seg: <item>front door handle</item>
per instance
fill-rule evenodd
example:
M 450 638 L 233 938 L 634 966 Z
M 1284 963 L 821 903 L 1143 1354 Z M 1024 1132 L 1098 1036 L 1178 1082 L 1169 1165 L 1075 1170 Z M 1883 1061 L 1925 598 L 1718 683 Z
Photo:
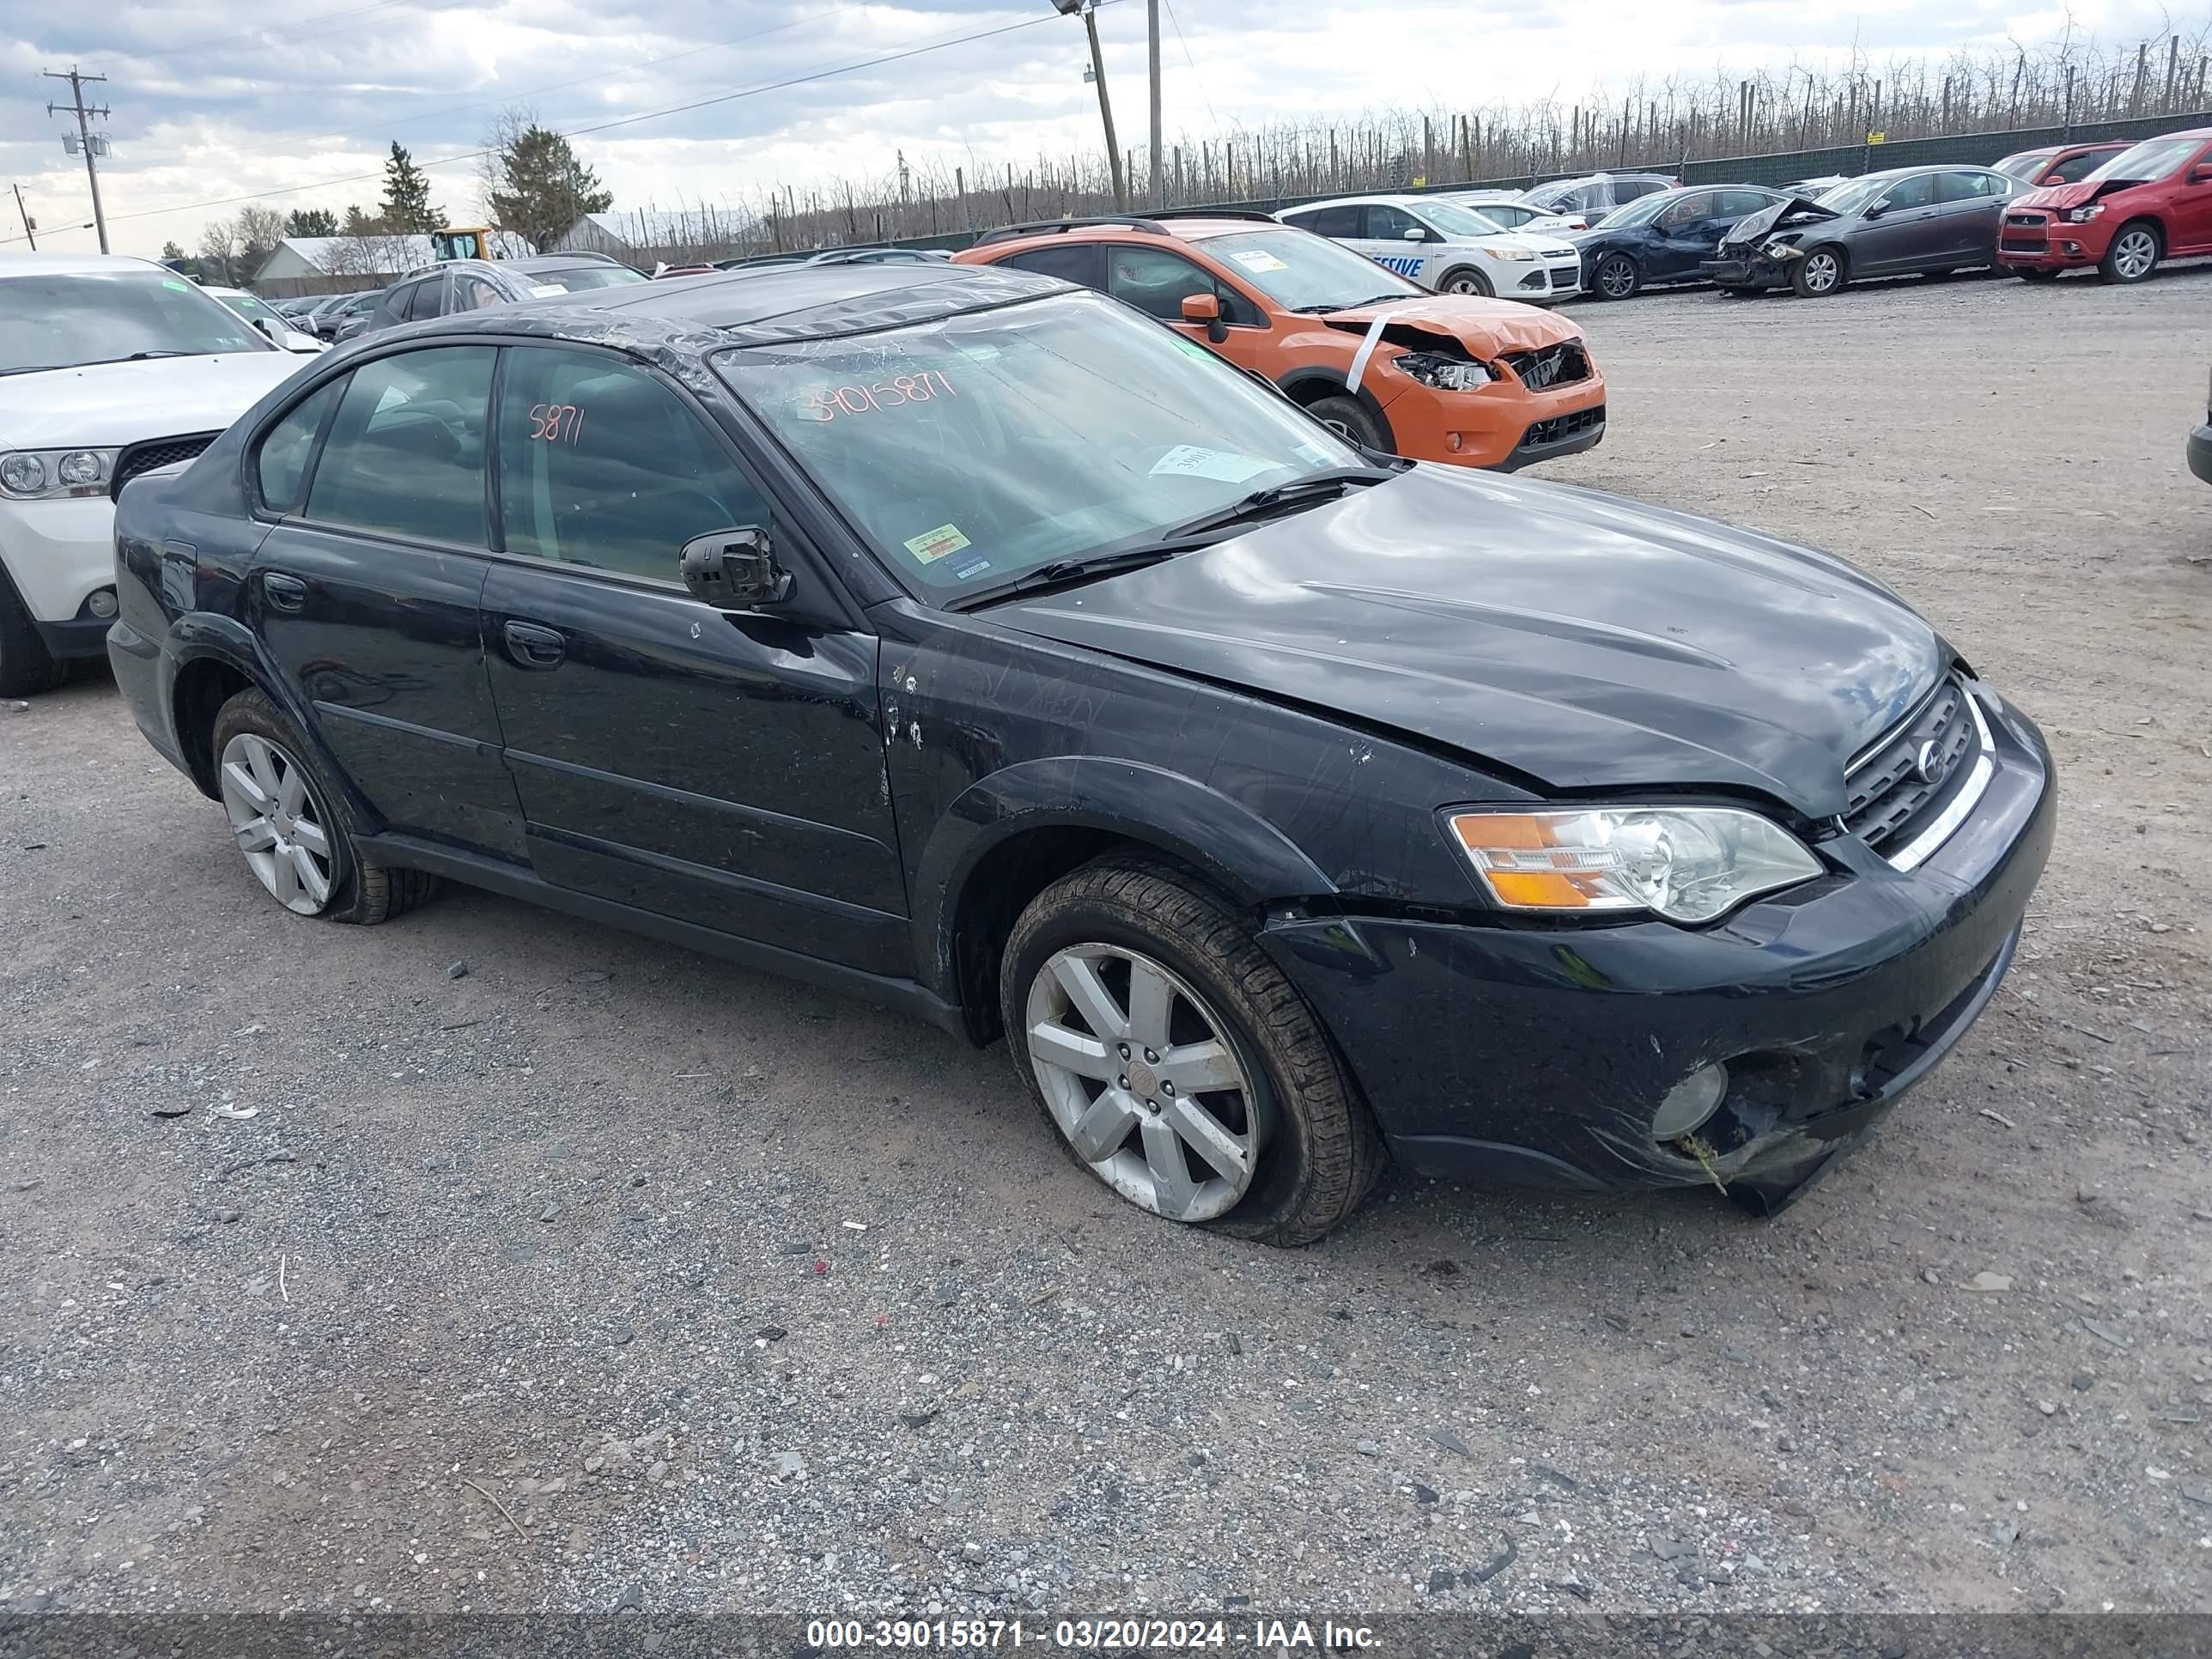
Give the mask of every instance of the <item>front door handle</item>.
M 295 613 L 303 609 L 308 595 L 307 585 L 298 578 L 276 572 L 266 572 L 262 578 L 263 592 L 271 608 Z
M 526 669 L 550 669 L 559 665 L 565 655 L 565 637 L 555 629 L 533 623 L 510 620 L 504 623 L 502 632 L 510 657 L 518 666 Z

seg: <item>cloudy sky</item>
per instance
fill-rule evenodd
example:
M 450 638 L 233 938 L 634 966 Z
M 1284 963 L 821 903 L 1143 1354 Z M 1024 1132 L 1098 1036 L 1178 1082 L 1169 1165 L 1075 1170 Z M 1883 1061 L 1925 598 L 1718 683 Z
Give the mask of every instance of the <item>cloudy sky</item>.
M 67 91 L 40 71 L 76 65 L 105 75 L 113 155 L 101 173 L 114 250 L 153 254 L 170 237 L 191 249 L 204 224 L 254 196 L 276 207 L 374 205 L 383 151 L 397 137 L 424 164 L 476 149 L 501 106 L 522 100 L 562 131 L 650 115 L 575 142 L 624 208 L 754 201 L 778 184 L 807 190 L 886 176 L 901 149 L 915 164 L 1020 165 L 1097 142 L 1080 27 L 1042 0 L 994 5 L 956 0 L 307 0 L 247 8 L 207 0 L 116 0 L 99 5 L 0 5 L 0 190 L 19 181 L 46 249 L 94 250 L 82 162 L 66 156 L 45 100 Z M 2043 41 L 2066 27 L 2069 8 L 1997 0 L 1869 0 L 1856 8 L 1814 0 L 1168 0 L 1164 119 L 1170 142 L 1274 119 L 1407 105 L 1470 109 L 1552 97 L 1568 104 L 1637 76 L 1699 76 L 1869 55 Z M 1143 0 L 1115 0 L 1098 14 L 1123 143 L 1143 142 Z M 2203 9 L 2203 0 L 2074 0 L 2071 23 L 2106 40 L 2133 40 Z M 435 199 L 459 222 L 475 216 L 475 163 L 430 166 Z M 0 196 L 0 256 L 23 246 L 11 197 Z

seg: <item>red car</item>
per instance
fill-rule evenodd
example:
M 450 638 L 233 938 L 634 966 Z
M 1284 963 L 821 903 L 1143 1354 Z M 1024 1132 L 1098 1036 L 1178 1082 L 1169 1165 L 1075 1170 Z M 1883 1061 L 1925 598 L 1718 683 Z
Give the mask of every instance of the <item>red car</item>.
M 2165 259 L 2212 253 L 2212 128 L 2198 128 L 2141 142 L 2104 163 L 2079 182 L 2039 188 L 2008 204 L 2000 229 L 1996 260 L 2001 267 L 2029 280 L 2050 280 L 2069 269 L 2094 266 L 2106 282 L 2129 283 L 2142 281 Z

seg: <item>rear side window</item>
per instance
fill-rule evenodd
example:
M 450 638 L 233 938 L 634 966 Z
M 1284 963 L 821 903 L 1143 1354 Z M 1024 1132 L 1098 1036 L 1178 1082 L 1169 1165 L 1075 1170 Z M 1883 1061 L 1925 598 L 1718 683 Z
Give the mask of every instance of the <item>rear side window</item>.
M 444 281 L 441 276 L 429 279 L 417 285 L 412 295 L 406 315 L 409 321 L 434 318 L 443 313 Z
M 296 510 L 314 444 L 346 384 L 343 376 L 312 393 L 275 424 L 262 439 L 255 465 L 262 502 L 268 511 L 282 514 Z
M 1626 202 L 1668 188 L 1662 179 L 1646 178 L 1643 179 L 1627 178 L 1613 180 L 1616 201 Z
M 1937 176 L 1937 199 L 1942 203 L 1981 200 L 2002 193 L 2002 187 L 1996 174 L 1978 171 L 1946 171 Z
M 1717 216 L 1739 220 L 1761 210 L 1773 203 L 1775 198 L 1760 192 L 1745 190 L 1719 191 L 1719 206 L 1717 210 Z
M 1064 280 L 1101 291 L 1107 284 L 1103 249 L 1097 243 L 1050 245 L 1013 255 L 1002 263 L 1012 267 Z
M 1513 204 L 1497 203 L 1471 204 L 1486 217 L 1508 229 L 1517 229 L 1538 216 L 1533 210 Z
M 1334 239 L 1356 239 L 1361 234 L 1359 206 L 1349 205 L 1322 209 L 1305 213 L 1285 216 L 1288 222 L 1312 233 Z
M 479 547 L 486 543 L 484 447 L 495 350 L 488 347 L 445 347 L 413 351 L 377 360 L 356 369 L 331 425 L 308 491 L 307 517 L 322 522 L 427 541 Z
M 769 525 L 768 503 L 690 408 L 650 374 L 607 356 L 556 348 L 518 347 L 510 350 L 500 405 L 498 460 L 503 545 L 513 553 L 673 583 L 680 580 L 679 555 L 685 542 L 718 530 Z

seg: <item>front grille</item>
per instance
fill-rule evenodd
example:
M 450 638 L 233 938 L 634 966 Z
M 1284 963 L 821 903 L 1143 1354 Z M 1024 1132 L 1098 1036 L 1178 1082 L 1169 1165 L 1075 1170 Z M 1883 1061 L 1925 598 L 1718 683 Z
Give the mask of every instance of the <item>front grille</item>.
M 112 500 L 118 498 L 125 485 L 139 474 L 198 457 L 220 435 L 220 432 L 208 432 L 143 441 L 123 448 L 118 458 L 109 489 Z
M 1537 422 L 1527 428 L 1517 448 L 1524 452 L 1539 450 L 1603 427 L 1606 418 L 1605 407 L 1601 405 Z
M 1580 269 L 1578 264 L 1566 264 L 1553 267 L 1550 271 L 1551 283 L 1554 289 L 1572 290 L 1580 288 Z
M 2041 234 L 2029 235 L 2008 233 L 2000 238 L 2000 248 L 2004 251 L 2039 253 L 2047 251 L 2049 244 L 2046 238 Z
M 1589 365 L 1582 343 L 1570 340 L 1544 349 L 1502 353 L 1500 358 L 1530 390 L 1541 390 L 1584 380 L 1589 374 Z
M 1947 679 L 1906 720 L 1854 763 L 1847 774 L 1847 803 L 1843 815 L 1845 826 L 1878 853 L 1893 850 L 1909 842 L 1916 828 L 1940 812 L 1966 782 L 1978 747 L 1978 730 L 1965 688 L 1955 679 Z

